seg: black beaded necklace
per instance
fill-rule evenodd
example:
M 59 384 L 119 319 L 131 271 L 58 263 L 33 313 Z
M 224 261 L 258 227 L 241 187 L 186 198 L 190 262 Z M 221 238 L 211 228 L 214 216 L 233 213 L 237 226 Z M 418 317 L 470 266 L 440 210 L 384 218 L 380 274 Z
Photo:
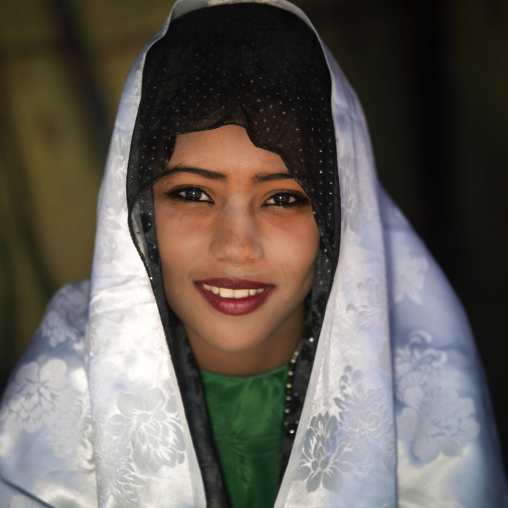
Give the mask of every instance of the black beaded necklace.
M 288 374 L 286 382 L 285 392 L 284 419 L 284 428 L 281 455 L 281 459 L 280 480 L 282 480 L 289 458 L 302 411 L 304 399 L 308 384 L 312 368 L 316 344 L 314 337 L 303 339 L 299 347 L 293 354 L 289 364 Z

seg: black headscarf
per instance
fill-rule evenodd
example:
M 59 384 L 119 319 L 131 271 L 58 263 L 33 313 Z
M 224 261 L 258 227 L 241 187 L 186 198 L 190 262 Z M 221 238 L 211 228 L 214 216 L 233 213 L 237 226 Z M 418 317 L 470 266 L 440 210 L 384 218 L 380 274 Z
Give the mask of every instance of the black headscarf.
M 127 191 L 130 231 L 150 276 L 171 352 L 202 474 L 209 506 L 226 507 L 228 502 L 212 438 L 197 368 L 180 322 L 165 302 L 156 236 L 151 187 L 163 174 L 171 157 L 177 135 L 235 124 L 244 127 L 254 145 L 278 154 L 287 166 L 288 170 L 310 198 L 321 239 L 316 262 L 314 283 L 306 304 L 307 316 L 302 345 L 291 388 L 287 392 L 289 413 L 285 415 L 285 428 L 281 458 L 281 479 L 287 465 L 312 366 L 316 343 L 311 337 L 318 337 L 338 257 L 340 238 L 340 199 L 338 179 L 336 145 L 331 109 L 331 78 L 320 42 L 310 27 L 288 11 L 260 4 L 247 3 L 212 7 L 196 10 L 173 21 L 166 35 L 154 44 L 147 54 L 143 74 L 141 100 L 133 134 L 128 168 Z

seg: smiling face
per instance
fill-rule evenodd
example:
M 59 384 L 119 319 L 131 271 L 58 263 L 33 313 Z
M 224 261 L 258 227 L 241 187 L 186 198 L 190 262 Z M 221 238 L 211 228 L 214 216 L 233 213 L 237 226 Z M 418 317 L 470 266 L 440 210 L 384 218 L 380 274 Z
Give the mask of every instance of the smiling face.
M 279 365 L 290 359 L 301 338 L 304 316 L 304 301 L 312 285 L 315 260 L 319 243 L 319 234 L 308 197 L 289 173 L 280 156 L 254 146 L 242 126 L 229 125 L 216 129 L 177 136 L 174 151 L 165 174 L 153 187 L 157 237 L 161 260 L 165 295 L 169 305 L 182 322 L 199 366 L 210 371 L 241 375 L 263 371 Z

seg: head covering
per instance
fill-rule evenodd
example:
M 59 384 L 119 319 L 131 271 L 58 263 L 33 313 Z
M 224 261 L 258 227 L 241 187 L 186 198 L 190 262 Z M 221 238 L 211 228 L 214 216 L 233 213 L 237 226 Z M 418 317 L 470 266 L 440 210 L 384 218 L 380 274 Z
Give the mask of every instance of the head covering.
M 64 288 L 52 300 L 40 330 L 15 371 L 6 392 L 0 418 L 0 498 L 13 507 L 33 499 L 50 506 L 224 506 L 214 457 L 206 451 L 207 433 L 199 389 L 193 386 L 192 363 L 176 321 L 163 302 L 150 189 L 169 159 L 175 135 L 234 123 L 244 126 L 254 144 L 280 154 L 291 173 L 310 197 L 322 239 L 310 298 L 309 355 L 307 366 L 313 365 L 303 406 L 295 409 L 299 421 L 275 506 L 408 506 L 501 506 L 507 490 L 486 385 L 467 319 L 458 300 L 429 253 L 377 181 L 366 124 L 358 100 L 329 52 L 307 27 L 312 25 L 301 11 L 284 0 L 250 2 L 180 0 L 159 33 L 140 54 L 129 73 L 120 104 L 99 201 L 98 227 L 91 284 L 84 282 Z M 286 31 L 300 30 L 307 53 L 282 45 L 280 54 L 268 53 L 267 32 L 282 44 Z M 259 8 L 272 10 L 273 27 L 256 25 Z M 194 11 L 196 26 L 209 25 L 209 32 L 189 32 L 185 14 Z M 224 43 L 204 47 L 193 39 L 218 41 L 224 36 Z M 209 61 L 209 68 L 188 66 L 193 59 Z M 292 78 L 291 89 L 282 78 L 287 68 Z M 247 90 L 223 100 L 227 90 Z M 306 365 L 301 365 L 300 379 L 306 385 Z M 206 55 L 185 54 L 199 46 Z M 276 111 L 271 120 L 266 112 L 271 104 Z M 239 26 L 224 32 L 230 19 Z M 227 37 L 240 42 L 234 50 Z M 265 63 L 257 70 L 247 62 Z M 302 72 L 294 75 L 294 65 L 301 65 Z M 213 32 L 222 26 L 223 35 Z
M 316 34 L 304 21 L 285 10 L 262 4 L 247 3 L 196 10 L 176 19 L 166 34 L 149 49 L 145 60 L 141 95 L 129 158 L 127 182 L 127 198 L 131 234 L 150 275 L 180 387 L 209 503 L 213 500 L 219 506 L 226 506 L 220 471 L 209 428 L 206 408 L 193 355 L 178 319 L 166 305 L 162 287 L 162 278 L 155 231 L 151 186 L 165 171 L 172 153 L 176 135 L 217 128 L 229 124 L 243 125 L 254 145 L 279 154 L 293 176 L 310 197 L 322 240 L 317 259 L 313 287 L 307 303 L 308 317 L 300 359 L 288 395 L 291 399 L 285 419 L 281 474 L 287 465 L 310 374 L 316 343 L 313 338 L 318 337 L 332 280 L 331 274 L 336 266 L 340 240 L 340 202 L 335 141 L 331 111 L 331 79 L 325 57 Z

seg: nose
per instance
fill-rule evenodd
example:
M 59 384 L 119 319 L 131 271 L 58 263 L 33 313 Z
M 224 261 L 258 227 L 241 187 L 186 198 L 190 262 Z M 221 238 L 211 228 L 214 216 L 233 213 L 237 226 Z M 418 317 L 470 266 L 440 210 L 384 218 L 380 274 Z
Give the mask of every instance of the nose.
M 241 266 L 247 263 L 255 262 L 262 258 L 264 253 L 261 235 L 257 225 L 254 212 L 249 210 L 238 207 L 229 207 L 219 214 L 215 222 L 211 240 L 210 250 L 213 256 L 217 259 L 225 261 L 235 266 Z

